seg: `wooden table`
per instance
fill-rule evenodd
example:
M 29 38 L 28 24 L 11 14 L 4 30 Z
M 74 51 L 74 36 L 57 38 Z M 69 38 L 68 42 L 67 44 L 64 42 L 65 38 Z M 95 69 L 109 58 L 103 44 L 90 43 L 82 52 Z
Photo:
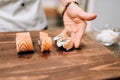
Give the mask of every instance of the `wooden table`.
M 106 48 L 99 44 L 94 40 L 89 37 L 90 36 L 85 35 L 83 39 L 81 44 L 80 49 L 73 49 L 73 50 L 68 52 L 62 51 L 57 48 L 54 46 L 51 52 L 46 54 L 40 53 L 39 47 L 37 43 L 38 38 L 39 34 L 39 31 L 35 31 L 37 32 L 31 32 L 31 36 L 32 38 L 35 51 L 35 53 L 33 54 L 28 54 L 21 56 L 19 56 L 16 52 L 15 32 L 13 33 L 0 33 L 0 80 L 92 80 L 97 79 L 95 80 L 101 79 L 105 79 L 110 80 L 115 78 L 120 78 L 120 58 L 117 56 L 113 54 Z M 51 37 L 55 36 L 56 34 L 60 33 L 61 30 L 49 30 L 44 32 L 48 32 Z

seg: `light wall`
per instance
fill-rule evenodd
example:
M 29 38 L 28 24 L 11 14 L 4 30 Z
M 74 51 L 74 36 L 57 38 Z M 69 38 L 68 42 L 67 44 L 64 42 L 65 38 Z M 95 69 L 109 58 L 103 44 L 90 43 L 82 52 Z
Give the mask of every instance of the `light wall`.
M 89 0 L 88 7 L 88 9 L 87 9 L 89 13 L 97 13 L 97 18 L 93 21 L 88 23 L 87 31 L 91 31 L 92 30 L 96 27 L 97 29 L 97 27 L 101 27 L 104 28 L 106 24 L 110 26 L 110 27 L 119 28 L 120 28 L 120 8 L 119 10 L 120 6 L 120 0 Z

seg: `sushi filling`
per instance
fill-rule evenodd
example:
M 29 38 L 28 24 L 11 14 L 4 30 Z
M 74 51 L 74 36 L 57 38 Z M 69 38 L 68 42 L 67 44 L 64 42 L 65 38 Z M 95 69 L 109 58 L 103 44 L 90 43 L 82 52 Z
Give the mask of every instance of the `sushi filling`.
M 41 50 L 42 44 L 42 40 L 39 39 L 38 42 L 40 48 Z
M 60 47 L 61 47 L 68 42 L 68 39 L 61 39 L 63 40 L 58 40 L 57 42 L 57 46 Z

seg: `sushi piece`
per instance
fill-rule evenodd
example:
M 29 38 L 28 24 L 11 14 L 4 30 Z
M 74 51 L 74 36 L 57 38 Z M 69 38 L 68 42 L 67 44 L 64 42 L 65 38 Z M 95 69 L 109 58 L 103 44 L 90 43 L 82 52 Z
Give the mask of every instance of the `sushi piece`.
M 69 50 L 73 48 L 73 43 L 71 39 L 69 38 L 67 38 L 65 42 L 67 42 L 63 45 L 63 49 L 64 48 L 67 50 Z
M 71 39 L 67 34 L 62 33 L 54 37 L 54 42 L 55 40 L 56 44 L 59 48 L 62 47 L 66 50 L 68 51 L 69 50 L 73 48 L 73 43 Z
M 40 34 L 40 40 L 39 38 L 38 43 L 40 47 L 41 52 L 48 52 L 52 49 L 53 41 L 52 43 L 52 38 L 48 36 L 48 34 L 44 32 L 40 32 L 39 36 Z
M 71 37 L 64 37 L 66 38 L 62 38 L 57 41 L 57 45 L 58 47 L 62 47 L 66 50 L 68 51 L 69 50 L 73 48 L 73 43 L 71 39 L 69 38 Z
M 28 32 L 24 32 L 20 33 L 16 33 L 16 45 L 17 53 L 22 53 L 29 52 L 33 52 L 34 50 L 32 42 L 30 35 L 30 33 Z
M 40 32 L 39 35 L 40 35 L 40 39 L 45 38 L 43 37 L 48 37 L 48 34 L 44 32 Z

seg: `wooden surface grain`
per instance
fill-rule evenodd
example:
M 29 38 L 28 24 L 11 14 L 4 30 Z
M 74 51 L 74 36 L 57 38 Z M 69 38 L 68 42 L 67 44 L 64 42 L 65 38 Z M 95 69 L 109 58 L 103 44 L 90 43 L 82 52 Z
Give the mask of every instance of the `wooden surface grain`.
M 30 32 L 31 34 L 32 39 L 34 48 L 35 50 L 34 54 L 17 55 L 16 48 L 15 42 L 16 44 L 15 37 L 15 32 L 13 33 L 0 33 L 0 80 L 96 80 L 101 79 L 99 80 L 108 79 L 106 80 L 116 79 L 120 78 L 120 58 L 117 56 L 113 54 L 106 48 L 99 44 L 94 40 L 89 37 L 90 36 L 85 35 L 82 41 L 81 45 L 79 49 L 74 49 L 68 52 L 59 50 L 55 45 L 50 53 L 41 53 L 39 49 L 39 47 L 37 41 L 39 38 L 39 31 Z M 43 31 L 46 32 L 50 35 L 49 36 L 53 37 L 61 31 L 62 30 L 47 30 L 49 31 Z

